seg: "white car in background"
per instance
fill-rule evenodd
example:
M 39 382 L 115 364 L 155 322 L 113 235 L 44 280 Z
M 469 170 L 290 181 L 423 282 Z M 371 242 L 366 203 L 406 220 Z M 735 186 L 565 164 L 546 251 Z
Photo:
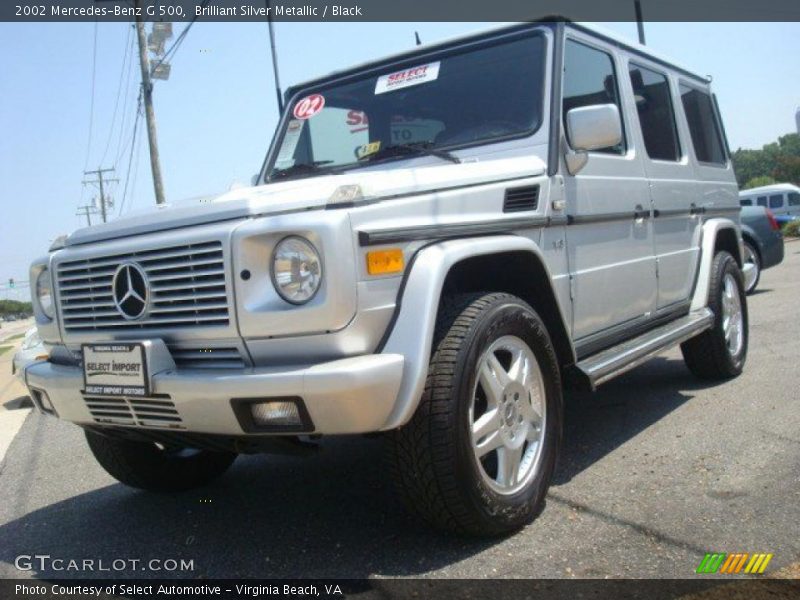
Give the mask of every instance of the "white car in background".
M 12 374 L 16 375 L 24 384 L 24 369 L 30 364 L 37 360 L 43 360 L 48 358 L 48 354 L 39 335 L 38 331 L 36 327 L 32 327 L 26 332 L 24 340 L 19 350 L 14 356 L 12 363 Z

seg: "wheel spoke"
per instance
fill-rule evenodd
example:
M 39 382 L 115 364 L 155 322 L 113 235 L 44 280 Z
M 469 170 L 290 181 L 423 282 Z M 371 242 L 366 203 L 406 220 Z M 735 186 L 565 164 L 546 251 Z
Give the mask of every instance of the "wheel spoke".
M 499 431 L 495 429 L 495 431 L 484 437 L 482 441 L 478 444 L 474 444 L 475 449 L 475 453 L 478 458 L 481 458 L 490 452 L 499 448 L 502 447 L 503 441 Z
M 534 408 L 530 399 L 520 402 L 519 407 L 523 420 L 537 427 L 537 428 L 541 426 L 542 419 L 540 413 Z
M 487 361 L 490 368 L 500 385 L 504 388 L 510 383 L 511 379 L 502 365 L 494 354 L 490 353 L 487 357 Z
M 473 423 L 472 428 L 473 443 L 477 444 L 483 438 L 493 432 L 497 432 L 500 428 L 501 424 L 499 412 L 497 409 L 491 409 L 483 414 L 478 420 Z
M 504 446 L 498 451 L 499 464 L 498 462 L 498 481 L 501 485 L 509 487 L 515 485 L 522 455 L 522 445 L 512 449 Z
M 529 362 L 525 352 L 521 350 L 519 350 L 513 354 L 511 366 L 508 372 L 509 377 L 513 380 L 525 386 L 526 385 L 530 370 Z

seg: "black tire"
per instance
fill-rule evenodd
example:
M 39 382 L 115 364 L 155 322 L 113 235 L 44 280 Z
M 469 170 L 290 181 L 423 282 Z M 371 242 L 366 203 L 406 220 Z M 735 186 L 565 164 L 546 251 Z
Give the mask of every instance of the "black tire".
M 390 433 L 388 446 L 391 468 L 398 490 L 406 505 L 424 520 L 438 528 L 462 534 L 481 536 L 494 536 L 512 532 L 532 521 L 541 511 L 554 470 L 562 433 L 562 391 L 558 361 L 546 327 L 534 310 L 519 298 L 503 293 L 479 293 L 444 298 L 438 317 L 427 380 L 420 403 L 412 419 L 404 426 Z M 544 390 L 544 430 L 539 444 L 538 467 L 534 466 L 519 491 L 499 494 L 487 484 L 472 445 L 470 414 L 477 377 L 478 362 L 491 345 L 504 336 L 514 336 L 525 343 L 538 365 Z
M 745 288 L 745 291 L 748 295 L 755 291 L 760 279 L 761 267 L 761 258 L 756 245 L 748 239 L 744 239 L 745 253 L 745 263 L 750 262 L 754 265 L 756 275 L 749 287 Z M 747 260 L 749 256 L 751 260 Z
M 736 261 L 730 253 L 723 251 L 716 254 L 712 264 L 708 306 L 715 314 L 713 326 L 701 334 L 683 343 L 681 348 L 685 363 L 691 372 L 696 376 L 703 379 L 717 380 L 728 379 L 738 376 L 742 371 L 746 359 L 748 344 L 748 318 L 746 298 L 742 273 Z M 726 340 L 723 319 L 723 302 L 724 284 L 726 277 L 732 277 L 738 294 L 742 319 L 743 336 L 741 347 L 733 353 Z
M 88 444 L 95 458 L 108 473 L 120 482 L 128 486 L 154 492 L 174 492 L 183 491 L 203 486 L 223 474 L 235 460 L 236 453 L 214 452 L 203 450 L 186 450 L 162 448 L 153 443 L 135 441 L 110 437 L 88 430 L 85 433 Z

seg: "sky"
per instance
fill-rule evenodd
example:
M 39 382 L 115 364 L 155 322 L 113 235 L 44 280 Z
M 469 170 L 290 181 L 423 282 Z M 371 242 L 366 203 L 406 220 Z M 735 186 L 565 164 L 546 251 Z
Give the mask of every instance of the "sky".
M 130 147 L 139 81 L 138 62 L 130 63 L 130 24 L 104 23 L 98 24 L 94 65 L 95 23 L 0 23 L 0 178 L 0 298 L 28 300 L 28 289 L 7 290 L 7 280 L 27 281 L 30 262 L 46 253 L 52 239 L 86 224 L 86 217 L 77 215 L 78 206 L 90 203 L 97 190 L 82 184 L 84 169 L 115 168 L 111 193 L 115 201 L 111 218 L 155 205 L 146 138 L 140 121 L 136 147 Z M 245 183 L 260 169 L 278 118 L 266 23 L 196 23 L 173 58 L 170 79 L 155 83 L 154 97 L 162 170 L 168 202 L 225 191 L 234 183 Z M 731 147 L 757 148 L 795 130 L 795 112 L 800 103 L 800 23 L 646 23 L 647 45 L 695 72 L 711 75 Z M 486 28 L 480 23 L 276 23 L 275 28 L 282 87 L 413 47 L 415 30 L 426 43 Z M 634 41 L 636 33 L 635 23 L 607 23 L 602 25 Z M 187 24 L 174 24 L 176 37 Z

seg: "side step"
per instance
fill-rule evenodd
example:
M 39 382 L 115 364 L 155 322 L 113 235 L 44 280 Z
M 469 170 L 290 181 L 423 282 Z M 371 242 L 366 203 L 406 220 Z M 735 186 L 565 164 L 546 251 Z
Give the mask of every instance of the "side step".
M 656 355 L 699 334 L 713 325 L 714 315 L 710 309 L 703 308 L 647 332 L 639 336 L 579 361 L 576 366 L 579 373 L 588 381 L 589 387 L 593 390 L 599 385 L 641 364 Z

